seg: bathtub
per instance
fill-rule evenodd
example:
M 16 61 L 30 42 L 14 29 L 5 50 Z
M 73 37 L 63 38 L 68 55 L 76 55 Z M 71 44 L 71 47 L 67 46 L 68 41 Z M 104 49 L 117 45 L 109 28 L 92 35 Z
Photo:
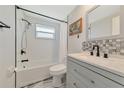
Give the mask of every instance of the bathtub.
M 48 63 L 40 65 L 35 65 L 37 64 L 34 65 L 33 63 L 33 65 L 29 63 L 27 63 L 27 65 L 26 63 L 24 67 L 24 65 L 17 68 L 16 71 L 16 87 L 23 87 L 36 82 L 41 81 L 45 79 L 50 77 L 49 71 L 49 67 L 56 64 L 57 63 L 53 64 L 55 63 Z

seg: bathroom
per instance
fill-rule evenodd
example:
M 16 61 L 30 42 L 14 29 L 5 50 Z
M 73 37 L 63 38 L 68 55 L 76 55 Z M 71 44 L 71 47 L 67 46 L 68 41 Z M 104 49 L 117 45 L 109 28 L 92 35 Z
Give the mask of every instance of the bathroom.
M 124 25 L 123 27 L 124 19 L 124 5 L 0 5 L 0 67 L 0 88 L 123 88 L 124 86 L 124 62 L 123 64 L 124 58 Z

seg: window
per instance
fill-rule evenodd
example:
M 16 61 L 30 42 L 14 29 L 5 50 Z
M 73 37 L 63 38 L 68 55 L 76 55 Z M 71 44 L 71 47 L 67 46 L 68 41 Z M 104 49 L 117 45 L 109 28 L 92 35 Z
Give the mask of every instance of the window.
M 51 39 L 55 39 L 55 27 L 54 27 L 47 25 L 36 24 L 36 38 L 42 38 Z

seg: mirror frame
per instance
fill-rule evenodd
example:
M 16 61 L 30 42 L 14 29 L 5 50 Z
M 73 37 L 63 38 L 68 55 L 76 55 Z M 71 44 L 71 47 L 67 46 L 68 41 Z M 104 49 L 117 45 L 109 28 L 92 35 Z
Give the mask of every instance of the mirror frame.
M 113 36 L 105 36 L 106 37 L 94 38 L 94 39 L 89 38 L 89 31 L 88 31 L 88 14 L 97 8 L 103 5 L 96 5 L 94 6 L 86 12 L 86 41 L 103 40 L 104 39 L 105 40 L 105 39 L 117 39 L 117 38 L 124 38 L 124 34 L 121 34 L 121 31 L 120 31 L 120 35 L 113 35 Z M 120 25 L 121 25 L 121 24 Z M 121 29 L 120 30 L 121 30 Z

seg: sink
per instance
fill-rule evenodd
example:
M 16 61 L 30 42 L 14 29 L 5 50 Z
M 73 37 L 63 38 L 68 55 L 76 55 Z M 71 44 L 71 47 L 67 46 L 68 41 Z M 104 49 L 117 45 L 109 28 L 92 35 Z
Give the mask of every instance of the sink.
M 114 62 L 114 61 L 119 62 L 117 61 L 121 62 L 124 62 L 124 59 L 116 58 L 107 58 L 110 60 Z
M 87 55 L 83 54 L 85 53 L 82 53 L 78 54 L 74 54 L 79 58 L 87 59 L 88 58 Z

